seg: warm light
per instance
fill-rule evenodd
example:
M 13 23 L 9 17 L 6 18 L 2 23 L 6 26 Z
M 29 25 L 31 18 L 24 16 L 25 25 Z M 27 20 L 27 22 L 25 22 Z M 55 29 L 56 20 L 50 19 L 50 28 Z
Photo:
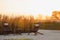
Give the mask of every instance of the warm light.
M 41 16 L 51 16 L 52 12 L 51 14 L 52 10 L 59 10 L 60 6 L 59 2 L 60 4 L 60 2 L 56 0 L 57 1 L 50 0 L 44 1 L 46 0 L 0 0 L 0 13 L 4 13 L 3 14 L 11 16 L 13 13 L 14 16 L 27 15 L 33 15 L 36 19 L 39 13 L 43 15 Z M 58 5 L 57 6 L 57 4 L 58 4 Z

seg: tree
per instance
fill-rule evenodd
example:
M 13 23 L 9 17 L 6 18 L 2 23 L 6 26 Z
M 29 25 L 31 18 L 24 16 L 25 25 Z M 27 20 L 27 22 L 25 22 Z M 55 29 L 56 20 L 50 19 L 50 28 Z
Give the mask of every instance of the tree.
M 60 11 L 53 11 L 52 14 L 52 18 L 59 20 L 60 20 Z

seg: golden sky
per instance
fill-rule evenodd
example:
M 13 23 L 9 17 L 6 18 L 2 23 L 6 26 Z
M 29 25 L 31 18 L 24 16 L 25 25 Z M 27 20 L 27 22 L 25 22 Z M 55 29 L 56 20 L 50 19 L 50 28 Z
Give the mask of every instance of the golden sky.
M 46 15 L 51 16 L 52 12 L 52 11 L 56 10 L 60 10 L 60 0 L 0 0 L 0 13 L 8 15 L 12 15 L 12 14 L 17 16 L 22 15 L 30 15 L 37 16 L 38 14 L 42 14 L 44 16 L 48 16 Z

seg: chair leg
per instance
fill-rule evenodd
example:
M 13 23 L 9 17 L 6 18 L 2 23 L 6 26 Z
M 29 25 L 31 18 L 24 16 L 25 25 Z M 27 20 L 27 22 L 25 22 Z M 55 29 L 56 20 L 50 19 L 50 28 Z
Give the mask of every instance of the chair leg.
M 30 35 L 30 33 L 27 34 Z
M 35 33 L 36 36 L 37 34 L 37 32 L 33 32 Z
M 22 31 L 18 30 L 17 29 L 16 34 L 20 34 L 21 36 L 21 32 Z
M 20 30 L 19 32 L 20 36 L 22 33 Z
M 43 33 L 37 32 L 38 33 L 42 35 L 45 35 Z

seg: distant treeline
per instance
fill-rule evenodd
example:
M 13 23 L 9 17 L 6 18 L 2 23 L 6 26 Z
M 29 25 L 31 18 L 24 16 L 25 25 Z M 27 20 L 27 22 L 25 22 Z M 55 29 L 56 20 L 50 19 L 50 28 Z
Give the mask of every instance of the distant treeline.
M 43 22 L 40 27 L 40 29 L 44 29 L 51 30 L 60 30 L 60 22 L 56 22 L 54 21 L 52 22 Z

